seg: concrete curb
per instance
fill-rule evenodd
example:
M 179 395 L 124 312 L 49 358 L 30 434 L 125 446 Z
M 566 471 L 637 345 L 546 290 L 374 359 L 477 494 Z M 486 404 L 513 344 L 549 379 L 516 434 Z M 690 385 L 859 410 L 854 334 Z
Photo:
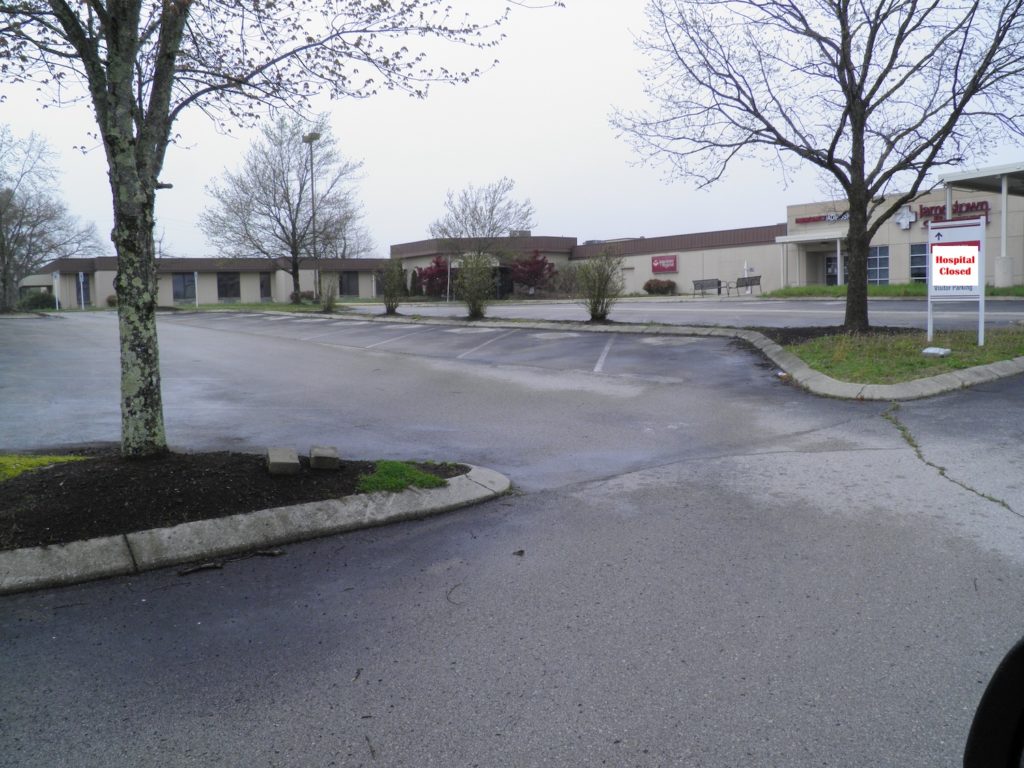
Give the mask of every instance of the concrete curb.
M 122 535 L 58 545 L 0 552 L 0 595 L 139 572 L 294 542 L 404 520 L 421 518 L 485 501 L 507 493 L 512 484 L 503 474 L 473 465 L 469 473 L 449 479 L 447 486 L 434 489 L 410 489 L 400 493 L 374 493 L 271 509 Z
M 677 326 L 642 324 L 585 324 L 581 322 L 557 321 L 511 321 L 498 318 L 474 321 L 452 318 L 432 318 L 362 314 L 343 318 L 358 321 L 396 322 L 412 324 L 534 329 L 539 330 L 564 330 L 568 328 L 580 332 L 734 338 L 747 342 L 759 350 L 798 385 L 815 395 L 841 399 L 872 400 L 910 400 L 928 397 L 1024 373 L 1024 356 L 901 383 L 888 385 L 866 384 L 840 381 L 814 370 L 799 358 L 759 332 L 731 327 Z

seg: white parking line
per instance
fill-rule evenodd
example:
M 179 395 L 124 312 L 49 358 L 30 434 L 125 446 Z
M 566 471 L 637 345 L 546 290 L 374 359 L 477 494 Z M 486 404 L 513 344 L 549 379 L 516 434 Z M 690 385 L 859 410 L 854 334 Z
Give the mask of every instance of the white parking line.
M 579 337 L 580 334 L 573 332 L 544 332 L 540 333 L 531 334 L 531 337 L 542 340 L 559 340 Z
M 608 339 L 608 340 L 594 368 L 593 372 L 598 373 L 602 372 L 606 359 L 616 337 L 612 334 Z
M 457 359 L 462 359 L 476 352 L 492 343 L 510 335 L 516 332 L 514 329 L 506 332 L 498 336 L 493 337 L 471 349 L 457 356 Z
M 370 349 L 395 341 L 404 339 L 412 336 L 417 334 L 417 332 L 413 332 L 398 336 L 387 339 L 381 341 L 364 347 L 364 349 Z

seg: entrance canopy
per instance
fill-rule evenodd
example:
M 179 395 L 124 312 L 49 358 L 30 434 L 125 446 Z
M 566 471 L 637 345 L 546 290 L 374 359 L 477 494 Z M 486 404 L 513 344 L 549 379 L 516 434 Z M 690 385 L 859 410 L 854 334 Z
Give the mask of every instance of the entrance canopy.
M 1024 162 L 946 175 L 940 179 L 946 189 L 946 218 L 950 218 L 952 211 L 952 188 L 1000 194 L 1000 252 L 995 261 L 994 280 L 995 286 L 1009 286 L 1013 284 L 1012 258 L 1008 254 L 1008 235 L 1007 228 L 1009 195 L 1024 196 Z
M 950 174 L 939 178 L 945 187 L 996 193 L 1002 193 L 1004 178 L 1006 182 L 1006 193 L 1017 196 L 1024 196 L 1024 163 L 1006 165 Z

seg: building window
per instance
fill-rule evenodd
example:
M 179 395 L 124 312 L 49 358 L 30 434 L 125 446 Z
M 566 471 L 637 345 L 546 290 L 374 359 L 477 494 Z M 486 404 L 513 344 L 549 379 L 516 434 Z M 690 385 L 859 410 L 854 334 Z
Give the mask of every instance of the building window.
M 917 243 L 910 246 L 910 278 L 911 282 L 927 282 L 928 254 L 928 243 Z
M 262 272 L 259 274 L 260 294 L 260 299 L 264 302 L 268 302 L 273 300 L 272 287 L 272 274 L 268 272 Z
M 194 301 L 196 297 L 195 277 L 194 273 L 173 273 L 172 277 L 173 287 L 173 300 L 177 302 Z
M 359 296 L 359 272 L 347 271 L 340 274 L 339 295 L 346 296 Z
M 889 283 L 889 250 L 888 246 L 873 246 L 869 248 L 867 267 L 868 284 L 882 285 Z
M 239 301 L 241 297 L 240 290 L 240 274 L 237 272 L 218 272 L 217 277 L 218 299 L 222 302 L 234 302 Z

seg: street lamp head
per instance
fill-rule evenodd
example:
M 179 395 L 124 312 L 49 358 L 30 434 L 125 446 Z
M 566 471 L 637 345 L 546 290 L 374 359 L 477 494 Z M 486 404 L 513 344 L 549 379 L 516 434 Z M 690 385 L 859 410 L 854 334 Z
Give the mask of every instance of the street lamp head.
M 311 144 L 321 138 L 321 134 L 318 132 L 311 132 L 304 135 L 302 138 L 303 143 Z

